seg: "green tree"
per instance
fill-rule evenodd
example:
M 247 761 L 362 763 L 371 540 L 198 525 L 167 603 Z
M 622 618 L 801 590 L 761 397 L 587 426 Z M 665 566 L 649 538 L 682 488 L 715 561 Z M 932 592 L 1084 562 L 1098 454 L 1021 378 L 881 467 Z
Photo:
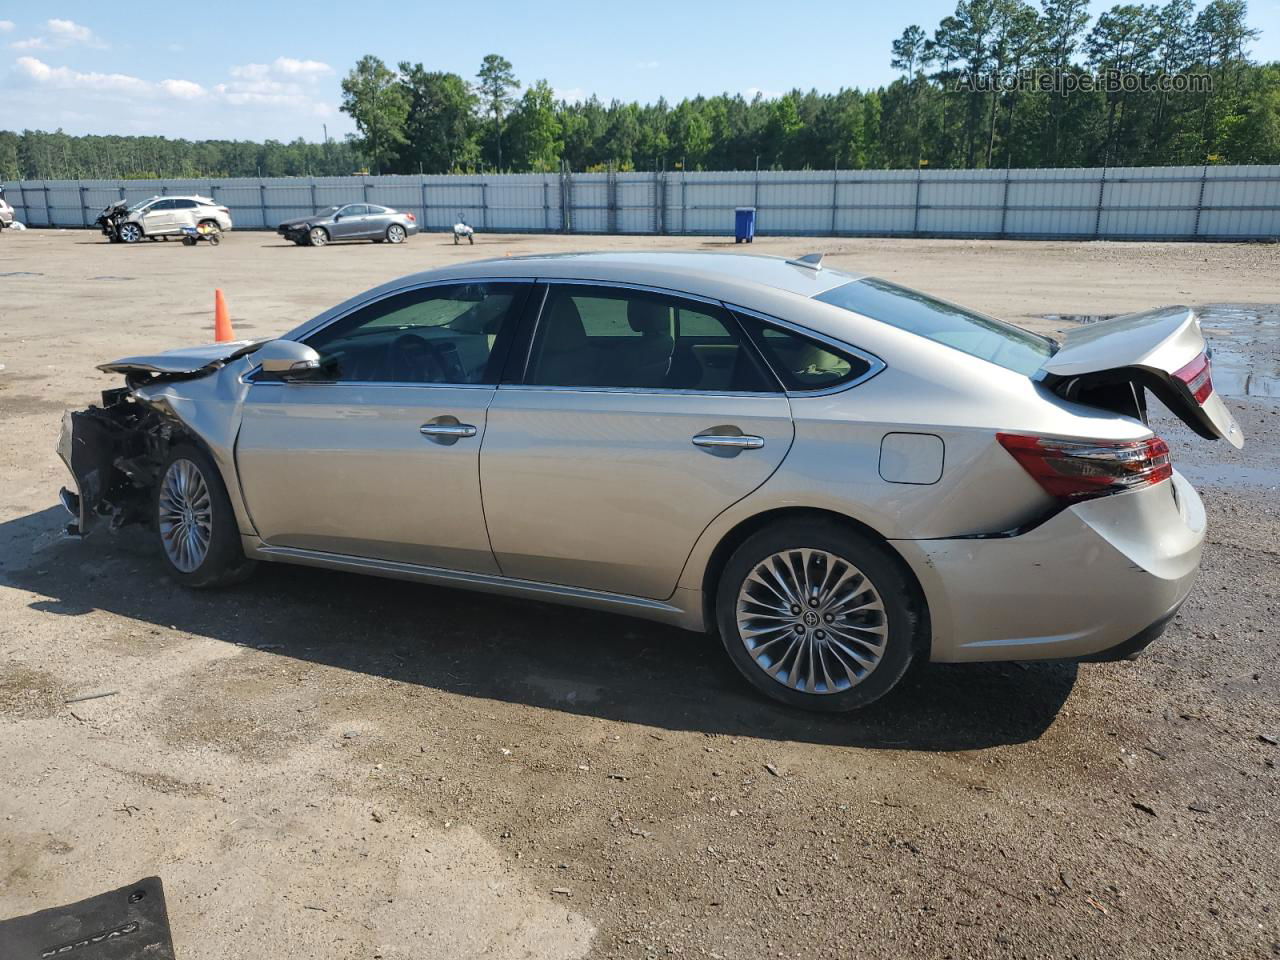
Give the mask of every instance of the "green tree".
M 493 140 L 496 158 L 496 167 L 500 172 L 502 168 L 502 123 L 504 115 L 511 109 L 515 102 L 512 91 L 520 89 L 521 85 L 514 75 L 512 64 L 499 54 L 490 54 L 485 56 L 477 75 L 480 93 L 493 120 Z
M 406 142 L 405 128 L 409 107 L 409 98 L 397 75 L 375 56 L 365 55 L 341 82 L 343 98 L 341 110 L 351 116 L 361 134 L 360 147 L 377 172 L 395 161 L 399 147 Z
M 403 61 L 399 66 L 401 81 L 410 102 L 406 124 L 406 144 L 400 152 L 401 172 L 447 173 L 468 170 L 475 166 L 479 158 L 476 115 L 479 99 L 462 77 L 453 73 L 428 71 L 421 63 L 411 64 Z
M 545 80 L 539 80 L 528 88 L 510 116 L 509 130 L 512 159 L 518 167 L 539 172 L 556 170 L 563 150 L 562 130 L 553 89 Z

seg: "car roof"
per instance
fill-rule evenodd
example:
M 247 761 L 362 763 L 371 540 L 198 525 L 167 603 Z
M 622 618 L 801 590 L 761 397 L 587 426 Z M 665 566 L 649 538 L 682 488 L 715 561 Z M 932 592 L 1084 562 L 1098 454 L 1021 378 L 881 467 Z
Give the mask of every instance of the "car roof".
M 766 287 L 807 299 L 865 275 L 824 268 L 819 269 L 780 257 L 708 252 L 604 252 L 531 255 L 481 260 L 406 277 L 394 284 L 408 286 L 436 279 L 482 277 L 530 277 L 545 279 L 628 283 L 661 288 L 737 303 Z

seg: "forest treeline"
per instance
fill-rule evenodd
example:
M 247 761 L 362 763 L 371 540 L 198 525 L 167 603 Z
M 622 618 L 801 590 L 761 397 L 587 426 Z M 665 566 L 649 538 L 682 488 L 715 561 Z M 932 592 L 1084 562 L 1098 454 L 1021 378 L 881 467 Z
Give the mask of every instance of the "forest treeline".
M 650 103 L 560 99 L 545 79 L 523 84 L 506 58 L 490 54 L 472 79 L 407 61 L 391 66 L 371 54 L 360 59 L 342 81 L 342 106 L 359 131 L 341 142 L 190 140 L 0 131 L 0 179 L 332 175 L 366 171 L 377 173 L 586 170 L 798 169 L 1054 167 L 1222 163 L 1280 163 L 1280 63 L 1255 63 L 1249 49 L 1259 33 L 1249 25 L 1246 0 L 1213 0 L 1198 9 L 1192 0 L 1172 0 L 1162 5 L 1120 4 L 1090 18 L 1087 0 L 962 0 L 932 31 L 911 24 L 886 52 L 900 77 L 887 86 L 866 90 L 850 87 L 831 93 L 795 90 L 776 97 L 724 94 Z

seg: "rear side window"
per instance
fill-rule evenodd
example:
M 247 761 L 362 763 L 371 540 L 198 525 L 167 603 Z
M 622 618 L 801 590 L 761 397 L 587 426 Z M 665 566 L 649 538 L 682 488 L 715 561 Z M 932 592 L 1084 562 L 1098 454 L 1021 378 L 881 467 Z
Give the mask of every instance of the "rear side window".
M 857 380 L 870 370 L 871 365 L 868 360 L 784 328 L 769 325 L 751 316 L 740 314 L 736 316 L 758 346 L 770 365 L 789 391 L 806 391 L 827 389 Z
M 721 392 L 776 392 L 778 388 L 745 339 L 733 317 L 718 306 L 652 292 L 591 285 L 556 284 L 550 288 L 533 339 L 525 382 L 532 385 Z
M 1053 341 L 1010 324 L 877 278 L 865 278 L 836 287 L 818 295 L 815 299 L 916 334 L 1011 370 L 1029 376 L 1037 371 L 1053 352 Z

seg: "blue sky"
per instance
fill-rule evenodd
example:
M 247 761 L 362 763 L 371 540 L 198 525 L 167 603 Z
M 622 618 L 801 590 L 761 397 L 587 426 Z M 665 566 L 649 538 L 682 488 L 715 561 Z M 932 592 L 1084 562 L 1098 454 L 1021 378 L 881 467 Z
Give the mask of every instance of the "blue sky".
M 0 128 L 62 128 L 71 133 L 145 133 L 187 137 L 321 139 L 323 123 L 334 137 L 353 129 L 339 107 L 339 80 L 359 56 L 371 52 L 392 64 L 405 59 L 472 78 L 483 56 L 494 51 L 510 59 L 521 81 L 544 78 L 567 99 L 591 94 L 644 101 L 726 91 L 773 96 L 795 87 L 832 91 L 844 86 L 874 86 L 892 81 L 888 46 L 907 24 L 918 23 L 930 32 L 954 7 L 954 0 L 903 0 L 897 3 L 798 3 L 706 0 L 643 3 L 569 0 L 545 4 L 466 0 L 449 3 L 314 0 L 304 5 L 228 0 L 215 4 L 137 2 L 106 4 L 96 0 L 0 2 Z M 1263 34 L 1252 48 L 1259 59 L 1280 59 L 1280 0 L 1253 0 L 1249 20 Z M 1093 2 L 1094 14 L 1113 4 Z

